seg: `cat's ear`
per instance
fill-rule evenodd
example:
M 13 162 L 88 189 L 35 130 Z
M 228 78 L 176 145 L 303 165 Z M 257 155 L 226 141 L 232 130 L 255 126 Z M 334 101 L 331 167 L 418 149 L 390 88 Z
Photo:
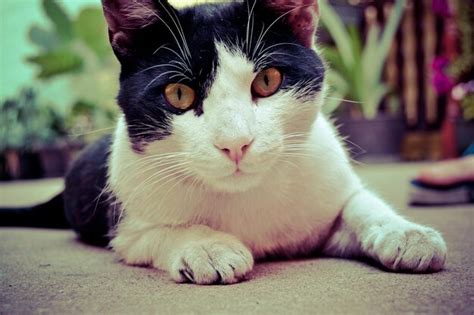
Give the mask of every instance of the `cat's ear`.
M 157 0 L 102 0 L 103 11 L 108 25 L 110 42 L 114 50 L 120 55 L 127 54 L 133 43 L 133 37 L 139 30 L 157 22 L 160 18 L 159 5 L 168 5 L 167 1 Z
M 268 9 L 274 11 L 281 16 L 286 23 L 290 26 L 294 34 L 301 44 L 309 48 L 313 48 L 315 43 L 315 37 L 319 16 L 319 11 L 318 0 L 262 0 L 263 5 Z

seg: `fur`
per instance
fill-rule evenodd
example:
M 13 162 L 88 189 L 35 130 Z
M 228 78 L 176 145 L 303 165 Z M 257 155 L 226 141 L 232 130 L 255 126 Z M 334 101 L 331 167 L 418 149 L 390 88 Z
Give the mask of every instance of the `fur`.
M 107 209 L 113 219 L 110 228 L 111 247 L 126 264 L 145 265 L 168 271 L 176 282 L 190 281 L 201 284 L 237 282 L 249 274 L 255 261 L 271 256 L 290 257 L 319 253 L 341 257 L 369 257 L 391 270 L 403 270 L 416 272 L 437 271 L 444 267 L 446 246 L 440 234 L 432 229 L 409 222 L 394 212 L 388 205 L 366 189 L 353 171 L 341 140 L 331 123 L 320 112 L 325 96 L 324 67 L 314 47 L 314 32 L 318 14 L 316 0 L 243 2 L 204 6 L 172 12 L 166 1 L 148 1 L 131 16 L 127 0 L 104 1 L 105 13 L 110 24 L 111 42 L 122 65 L 121 90 L 118 99 L 122 112 L 110 148 L 110 154 L 105 154 L 108 180 L 104 188 L 114 200 Z M 198 95 L 195 105 L 188 110 L 178 110 L 167 104 L 162 95 L 163 85 L 180 80 L 195 89 Z M 268 67 L 275 67 L 283 73 L 284 78 L 278 93 L 266 98 L 259 98 L 252 94 L 251 85 L 258 73 Z M 221 149 L 237 145 L 247 147 L 240 161 L 235 162 Z M 121 29 L 120 24 L 136 23 L 138 14 L 146 14 L 143 27 L 139 30 Z M 144 39 L 151 34 L 159 34 L 153 47 Z M 116 37 L 123 33 L 128 40 L 117 42 Z M 159 19 L 151 24 L 149 10 Z M 129 9 L 123 16 L 117 8 L 121 6 Z M 303 25 L 294 17 L 305 16 Z M 70 183 L 77 178 L 72 173 Z

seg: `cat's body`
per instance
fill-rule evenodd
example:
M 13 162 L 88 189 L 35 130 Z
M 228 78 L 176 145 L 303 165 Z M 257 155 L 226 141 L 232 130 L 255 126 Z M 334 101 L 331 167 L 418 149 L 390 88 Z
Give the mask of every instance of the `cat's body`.
M 321 253 L 341 257 L 370 257 L 389 269 L 420 272 L 440 270 L 444 266 L 446 247 L 440 235 L 432 229 L 409 222 L 395 213 L 389 206 L 365 189 L 353 171 L 340 139 L 330 122 L 319 112 L 324 103 L 324 67 L 314 48 L 314 39 L 318 10 L 317 1 L 251 1 L 174 11 L 165 1 L 103 0 L 112 44 L 122 65 L 121 90 L 118 100 L 123 112 L 113 138 L 92 147 L 74 165 L 66 180 L 66 209 L 73 227 L 86 239 L 101 238 L 108 233 L 111 246 L 125 263 L 151 266 L 168 271 L 174 280 L 201 283 L 230 283 L 238 281 L 251 271 L 255 259 L 271 256 L 295 256 Z
M 216 191 L 201 184 L 197 186 L 193 178 L 187 179 L 170 177 L 166 185 L 152 185 L 143 184 L 143 175 L 141 171 L 145 166 L 151 173 L 159 171 L 159 166 L 154 171 L 152 166 L 140 163 L 141 157 L 130 150 L 126 153 L 129 146 L 123 127 L 118 128 L 110 162 L 111 168 L 110 185 L 120 200 L 128 200 L 125 204 L 125 214 L 112 245 L 117 249 L 121 249 L 127 241 L 126 227 L 135 225 L 156 226 L 167 226 L 206 225 L 213 229 L 234 235 L 239 239 L 251 250 L 254 257 L 261 258 L 267 255 L 275 255 L 292 256 L 318 250 L 327 239 L 333 224 L 350 197 L 362 189 L 359 181 L 353 173 L 345 156 L 330 126 L 321 116 L 314 126 L 313 131 L 303 142 L 308 147 L 304 154 L 294 156 L 290 159 L 283 159 L 275 165 L 272 173 L 264 178 L 259 186 L 244 192 L 228 192 Z M 125 170 L 121 165 L 137 165 Z M 333 191 L 338 191 L 337 195 L 332 194 Z

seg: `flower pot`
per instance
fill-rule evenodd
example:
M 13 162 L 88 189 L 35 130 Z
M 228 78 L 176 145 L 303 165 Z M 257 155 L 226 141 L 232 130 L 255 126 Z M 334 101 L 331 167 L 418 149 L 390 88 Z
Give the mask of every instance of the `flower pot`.
M 8 179 L 18 180 L 19 179 L 36 179 L 42 177 L 42 171 L 40 159 L 37 153 L 31 151 L 13 150 L 7 150 L 4 154 L 4 158 L 6 162 L 6 168 L 5 175 L 0 177 L 5 177 Z
M 405 125 L 402 117 L 398 116 L 386 115 L 381 114 L 373 119 L 367 119 L 362 117 L 356 118 L 345 115 L 336 118 L 335 123 L 338 128 L 340 135 L 346 139 L 346 146 L 354 159 L 364 161 L 389 161 L 400 160 L 400 152 L 405 130 Z
M 54 177 L 61 177 L 65 175 L 69 165 L 79 152 L 85 145 L 81 142 L 73 142 L 69 143 L 64 143 L 41 146 L 35 148 L 29 151 L 13 150 L 6 150 L 0 157 L 0 180 L 9 180 L 32 179 Z
M 456 139 L 458 152 L 462 154 L 471 144 L 474 144 L 474 120 L 469 121 L 463 120 L 462 121 L 461 119 L 456 121 L 455 125 L 456 135 Z
M 44 146 L 37 149 L 41 162 L 41 166 L 43 173 L 43 177 L 47 178 L 52 177 L 60 177 L 64 176 L 67 170 L 69 165 L 78 153 L 85 145 L 81 142 L 72 142 L 70 143 L 61 143 Z
M 43 171 L 43 177 L 47 178 L 52 177 L 60 177 L 64 175 L 67 169 L 68 162 L 69 156 L 67 148 L 65 145 L 49 145 L 37 149 L 40 158 L 42 171 Z
M 5 154 L 0 154 L 0 181 L 10 180 L 11 178 L 11 176 L 8 168 L 7 159 Z

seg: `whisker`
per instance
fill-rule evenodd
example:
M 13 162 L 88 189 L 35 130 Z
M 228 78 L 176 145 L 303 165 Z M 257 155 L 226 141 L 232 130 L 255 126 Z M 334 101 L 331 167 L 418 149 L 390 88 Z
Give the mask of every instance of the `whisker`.
M 176 175 L 179 174 L 182 169 L 180 169 L 188 163 L 184 163 L 179 164 L 175 164 L 171 166 L 169 166 L 164 169 L 154 173 L 143 181 L 136 187 L 134 188 L 125 204 L 126 208 L 130 202 L 133 201 L 138 192 L 145 186 L 151 187 L 154 191 L 158 191 L 159 187 L 153 187 L 158 183 Z M 159 176 L 157 181 L 152 181 Z M 166 175 L 161 177 L 160 176 L 162 175 Z
M 189 57 L 190 59 L 191 55 L 183 29 L 179 19 L 174 10 L 171 10 L 172 14 L 171 14 L 166 6 L 161 2 L 159 2 L 162 7 L 163 7 L 170 17 L 175 25 L 181 38 L 186 52 L 188 57 L 188 62 L 190 62 Z
M 164 64 L 156 65 L 152 66 L 138 72 L 138 74 L 141 73 L 157 68 L 166 67 L 172 67 L 177 69 L 181 69 L 181 67 L 170 63 L 166 64 Z
M 363 103 L 359 101 L 355 101 L 342 98 L 339 98 L 326 96 L 327 99 L 331 99 L 345 102 L 355 104 L 361 104 Z
M 269 26 L 262 35 L 257 41 L 257 48 L 263 40 L 266 35 L 275 24 L 280 20 L 289 14 L 290 14 L 295 11 L 304 7 L 306 6 L 298 6 L 286 12 L 275 19 Z
M 167 22 L 159 15 L 154 11 L 145 6 L 143 6 L 145 10 L 151 11 L 150 12 L 150 13 L 160 20 L 166 27 L 170 32 L 175 41 L 177 46 L 181 53 L 185 60 L 186 59 L 189 63 L 189 60 L 184 51 L 182 46 L 175 33 Z
M 157 80 L 165 75 L 173 73 L 181 75 L 183 74 L 179 72 L 174 70 L 170 70 L 162 73 L 156 77 L 147 84 L 143 90 L 144 91 L 146 91 L 150 85 L 152 85 Z
M 190 177 L 190 174 L 188 173 L 184 173 L 177 177 L 173 179 L 176 180 L 176 183 L 169 188 L 161 198 L 161 202 L 159 203 L 157 208 L 160 209 L 163 203 L 171 192 L 179 185 L 183 183 L 184 181 Z M 168 183 L 169 182 L 165 183 L 168 184 Z
M 74 133 L 68 134 L 68 136 L 73 137 L 77 137 L 89 135 L 97 133 L 100 133 L 105 131 L 112 130 L 116 128 L 115 126 L 111 127 L 110 127 L 98 129 L 83 133 Z

